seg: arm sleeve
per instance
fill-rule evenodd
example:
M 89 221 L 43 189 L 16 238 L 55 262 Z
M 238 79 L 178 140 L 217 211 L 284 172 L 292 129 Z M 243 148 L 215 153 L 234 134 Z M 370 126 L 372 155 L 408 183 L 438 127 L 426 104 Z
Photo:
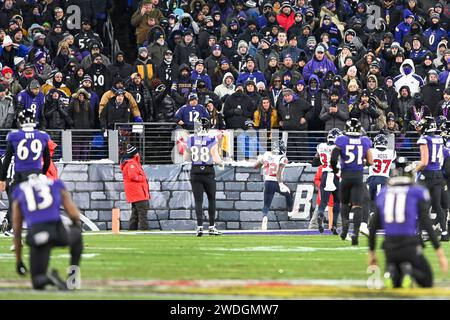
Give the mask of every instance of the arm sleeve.
M 50 151 L 48 146 L 48 144 L 44 150 L 43 155 L 43 160 L 44 160 L 42 172 L 44 174 L 46 174 L 49 168 L 51 161 Z
M 340 152 L 340 149 L 336 147 L 335 147 L 332 152 L 331 156 L 331 160 L 330 162 L 331 166 L 335 171 L 337 168 L 337 164 Z
M 9 166 L 11 162 L 12 157 L 14 152 L 13 149 L 12 144 L 9 142 L 6 150 L 5 157 L 2 164 L 0 174 L 0 181 L 6 181 L 7 174 Z
M 313 158 L 312 162 L 312 166 L 315 167 L 320 166 L 321 164 L 321 162 L 318 154 L 315 154 L 317 155 Z

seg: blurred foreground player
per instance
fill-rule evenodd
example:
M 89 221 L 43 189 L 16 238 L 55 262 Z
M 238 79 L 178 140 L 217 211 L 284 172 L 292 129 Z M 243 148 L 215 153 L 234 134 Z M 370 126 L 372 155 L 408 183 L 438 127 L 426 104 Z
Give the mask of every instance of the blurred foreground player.
M 83 248 L 81 232 L 80 214 L 76 206 L 73 202 L 62 181 L 58 180 L 53 181 L 44 175 L 31 174 L 26 181 L 20 183 L 12 192 L 12 207 L 16 261 L 16 270 L 19 275 L 24 276 L 27 270 L 22 260 L 22 248 L 21 244 L 22 224 L 25 219 L 28 230 L 25 243 L 30 247 L 30 266 L 33 289 L 42 290 L 48 285 L 54 285 L 61 290 L 68 290 L 67 284 L 77 284 L 72 282 L 79 278 L 79 265 Z M 47 271 L 52 248 L 70 246 L 71 264 L 68 272 L 69 278 L 67 283 L 60 278 L 54 269 L 48 275 Z M 65 211 L 73 224 L 69 227 L 63 224 L 60 214 L 60 206 L 64 207 Z
M 271 153 L 270 151 L 265 152 L 264 155 L 260 156 L 255 164 L 255 168 L 259 168 L 263 165 L 264 173 L 264 178 L 265 182 L 264 187 L 264 202 L 263 211 L 262 230 L 267 230 L 268 220 L 268 215 L 272 201 L 276 192 L 285 196 L 288 209 L 289 216 L 292 216 L 293 202 L 293 198 L 290 190 L 282 181 L 283 172 L 285 167 L 288 163 L 288 160 L 285 155 L 286 153 L 286 148 L 283 141 L 281 140 L 274 143 Z
M 418 230 L 426 230 L 436 251 L 441 269 L 445 273 L 448 268 L 448 263 L 437 237 L 428 214 L 430 206 L 430 198 L 428 190 L 423 186 L 413 183 L 413 165 L 400 157 L 392 176 L 388 181 L 388 185 L 381 190 L 377 198 L 375 211 L 370 225 L 369 246 L 369 265 L 377 265 L 377 260 L 375 252 L 376 244 L 376 230 L 385 229 L 385 239 L 383 246 L 386 257 L 386 278 L 391 281 L 386 285 L 396 287 L 409 287 L 412 279 L 421 287 L 431 287 L 433 283 L 432 270 L 423 253 L 423 244 Z
M 184 156 L 184 160 L 192 162 L 191 175 L 191 183 L 194 196 L 197 221 L 197 236 L 203 236 L 203 210 L 202 206 L 203 200 L 203 193 L 206 192 L 208 199 L 209 231 L 209 235 L 219 235 L 222 233 L 215 227 L 216 199 L 216 185 L 214 163 L 223 166 L 223 162 L 218 153 L 217 137 L 208 135 L 210 127 L 210 122 L 208 118 L 201 118 L 194 120 L 194 134 L 189 135 L 187 142 L 187 147 Z

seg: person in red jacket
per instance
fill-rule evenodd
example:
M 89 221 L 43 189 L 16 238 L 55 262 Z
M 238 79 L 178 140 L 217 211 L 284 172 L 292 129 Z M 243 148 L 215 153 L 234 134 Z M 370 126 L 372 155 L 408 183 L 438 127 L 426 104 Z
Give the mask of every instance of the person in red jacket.
M 53 160 L 50 160 L 50 164 L 46 174 L 47 177 L 54 181 L 54 180 L 58 179 L 58 172 Z M 48 143 L 50 154 L 51 157 L 53 157 L 55 151 L 57 146 L 58 146 L 53 140 L 49 140 Z
M 295 23 L 295 13 L 289 1 L 284 1 L 281 6 L 279 14 L 277 16 L 277 20 L 279 25 L 287 32 L 290 27 Z
M 128 143 L 125 156 L 121 160 L 120 167 L 123 175 L 125 194 L 127 202 L 132 204 L 132 211 L 129 224 L 129 230 L 148 230 L 147 212 L 149 209 L 149 202 L 150 196 L 149 191 L 149 187 L 146 175 L 142 166 L 140 156 L 136 148 Z

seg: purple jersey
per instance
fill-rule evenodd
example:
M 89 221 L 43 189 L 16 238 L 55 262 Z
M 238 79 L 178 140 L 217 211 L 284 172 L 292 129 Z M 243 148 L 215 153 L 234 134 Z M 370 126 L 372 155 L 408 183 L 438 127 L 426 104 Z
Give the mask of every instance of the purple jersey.
M 21 183 L 13 190 L 12 197 L 13 201 L 18 201 L 22 214 L 29 228 L 35 224 L 60 221 L 60 207 L 62 203 L 61 190 L 65 190 L 64 184 L 59 180 L 52 180 L 43 175 L 33 175 L 28 180 Z
M 215 137 L 208 136 L 190 135 L 188 138 L 188 147 L 191 153 L 191 159 L 193 165 L 213 165 L 213 160 L 211 152 L 212 147 L 218 142 Z
M 50 138 L 47 133 L 34 129 L 28 130 L 19 130 L 10 132 L 7 137 L 7 142 L 10 142 L 13 148 L 14 154 L 15 172 L 22 172 L 36 170 L 42 170 L 43 166 L 43 153 L 47 145 Z
M 342 171 L 363 171 L 364 167 L 364 160 L 366 156 L 367 152 L 372 146 L 371 140 L 367 136 L 355 137 L 344 135 L 336 137 L 335 144 L 340 150 L 340 163 Z
M 430 171 L 436 171 L 441 170 L 443 164 L 445 159 L 449 156 L 448 150 L 444 147 L 443 138 L 437 135 L 435 136 L 431 136 L 423 135 L 418 139 L 417 144 L 422 145 L 422 144 L 427 145 L 428 149 L 428 165 L 423 169 Z
M 429 201 L 430 196 L 428 191 L 425 187 L 418 185 L 403 185 L 401 186 L 387 186 L 381 189 L 376 201 L 380 214 L 380 219 L 382 226 L 385 230 L 386 236 L 415 236 L 417 233 L 417 224 L 419 213 L 419 201 Z

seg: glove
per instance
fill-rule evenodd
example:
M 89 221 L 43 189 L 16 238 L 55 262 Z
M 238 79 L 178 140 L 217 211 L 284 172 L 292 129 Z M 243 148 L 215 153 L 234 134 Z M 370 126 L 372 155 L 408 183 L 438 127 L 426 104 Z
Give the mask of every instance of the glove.
M 243 110 L 239 108 L 237 108 L 234 110 L 234 114 L 237 115 L 243 115 Z
M 106 138 L 108 137 L 108 131 L 106 128 L 103 133 L 103 137 Z
M 142 123 L 143 121 L 141 117 L 140 116 L 136 116 L 135 118 L 134 116 L 134 122 L 137 122 Z
M 19 275 L 21 276 L 25 276 L 27 271 L 27 269 L 22 261 L 19 261 L 16 266 L 16 270 Z
M 281 192 L 284 193 L 290 193 L 290 189 L 283 183 L 279 183 L 279 187 Z

